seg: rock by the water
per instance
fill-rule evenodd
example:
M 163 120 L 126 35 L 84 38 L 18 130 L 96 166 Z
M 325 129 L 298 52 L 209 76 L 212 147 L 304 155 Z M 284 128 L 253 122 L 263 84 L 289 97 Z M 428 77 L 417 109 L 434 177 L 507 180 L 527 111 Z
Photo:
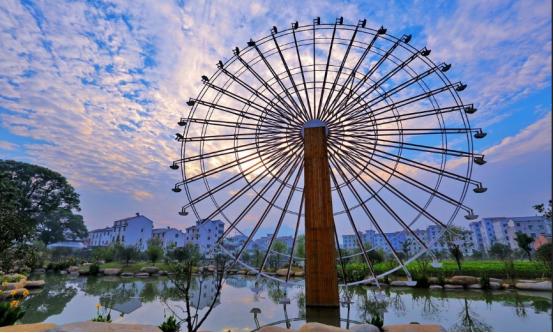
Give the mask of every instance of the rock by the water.
M 305 276 L 305 272 L 303 271 L 296 271 L 295 273 L 294 271 L 294 276 L 297 277 L 301 277 Z
M 287 274 L 288 269 L 284 268 L 283 268 L 276 270 L 276 274 L 279 276 L 286 276 Z
M 443 326 L 436 324 L 396 324 L 394 325 L 383 325 L 383 332 L 443 332 L 447 330 Z
M 145 272 L 139 272 L 135 274 L 135 277 L 141 277 L 141 278 L 145 277 L 149 277 L 150 275 L 149 273 Z
M 349 331 L 360 332 L 380 332 L 380 330 L 377 326 L 370 324 L 361 324 L 357 325 L 351 325 Z
M 158 273 L 163 276 L 167 275 L 167 272 L 163 270 L 160 270 Z
M 449 284 L 468 285 L 472 284 L 476 284 L 480 282 L 480 278 L 479 278 L 472 276 L 454 276 L 447 280 Z
M 338 327 L 324 324 L 315 322 L 310 322 L 301 326 L 298 331 L 301 332 L 347 332 L 348 330 Z
M 497 290 L 501 288 L 501 283 L 499 282 L 494 281 L 490 281 L 489 283 L 490 289 L 495 290 Z
M 62 269 L 59 273 L 62 275 L 66 275 L 67 273 L 67 271 L 63 270 Z
M 33 270 L 33 273 L 36 274 L 44 274 L 46 271 L 46 269 L 42 268 L 37 268 Z
M 457 285 L 449 284 L 445 284 L 444 287 L 444 289 L 463 289 L 463 285 Z
M 530 283 L 524 282 L 520 282 L 516 283 L 515 287 L 518 289 L 526 290 L 547 291 L 551 291 L 552 289 L 552 282 L 550 281 L 544 281 L 540 282 L 534 282 Z
M 443 286 L 441 285 L 433 284 L 429 286 L 429 289 L 443 289 Z
M 439 284 L 439 279 L 436 277 L 429 277 L 428 279 L 428 283 L 431 284 Z
M 466 287 L 469 289 L 482 289 L 481 285 L 478 283 L 476 284 L 471 284 Z
M 79 267 L 77 266 L 70 266 L 67 270 L 69 273 L 73 272 L 77 272 L 79 271 Z
M 134 277 L 134 274 L 130 272 L 123 272 L 119 275 L 122 277 Z
M 24 288 L 25 284 L 25 281 L 20 281 L 22 282 L 16 282 L 4 283 L 3 285 L 3 289 L 10 290 L 18 289 L 23 288 Z
M 151 325 L 135 324 L 127 324 L 111 323 L 101 322 L 83 321 L 85 322 L 80 322 L 65 324 L 57 327 L 53 330 L 60 332 L 157 332 L 162 331 L 156 326 Z
M 40 332 L 55 331 L 56 325 L 52 323 L 37 323 L 33 324 L 22 324 L 0 327 L 0 332 Z
M 151 267 L 142 267 L 140 270 L 140 272 L 144 272 L 150 274 L 158 273 L 159 272 L 159 268 L 157 267 L 153 267 L 153 266 Z
M 502 282 L 503 280 L 502 279 L 494 278 L 489 278 L 489 282 L 503 283 Z
M 397 281 L 392 281 L 390 282 L 390 286 L 401 287 L 407 287 L 411 286 L 410 281 L 396 280 Z
M 38 288 L 42 288 L 45 285 L 45 281 L 43 280 L 35 280 L 33 281 L 26 281 L 24 287 L 28 289 Z
M 119 275 L 121 272 L 121 268 L 107 268 L 105 269 L 104 270 L 104 275 L 113 276 Z
M 266 326 L 262 327 L 258 330 L 256 331 L 261 332 L 277 332 L 290 331 L 287 329 L 282 327 L 269 325 L 270 326 Z
M 504 283 L 501 285 L 503 289 L 508 289 L 512 287 L 511 285 L 507 283 Z

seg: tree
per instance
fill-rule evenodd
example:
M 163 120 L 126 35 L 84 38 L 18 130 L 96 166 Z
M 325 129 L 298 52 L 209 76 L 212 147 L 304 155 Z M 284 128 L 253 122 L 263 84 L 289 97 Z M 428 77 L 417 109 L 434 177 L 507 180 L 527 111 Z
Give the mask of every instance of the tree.
M 495 243 L 490 247 L 489 251 L 490 255 L 495 258 L 503 260 L 509 259 L 512 253 L 512 252 L 511 248 L 507 245 L 500 243 Z
M 547 220 L 552 221 L 552 199 L 548 201 L 548 205 L 545 209 L 545 205 L 541 203 L 541 204 L 534 205 L 533 207 L 536 211 L 547 219 Z
M 537 258 L 548 268 L 552 271 L 553 257 L 553 252 L 552 243 L 546 243 L 541 246 L 537 249 L 536 254 Z
M 462 263 L 464 258 L 462 249 L 461 248 L 462 246 L 466 246 L 466 239 L 465 235 L 469 232 L 460 228 L 455 226 L 451 226 L 446 232 L 441 242 L 441 243 L 447 247 L 450 254 L 455 260 L 459 270 L 463 269 L 462 268 Z
M 526 253 L 527 256 L 530 261 L 532 260 L 531 255 L 532 247 L 531 249 L 531 244 L 534 240 L 533 238 L 526 234 L 524 233 L 518 232 L 517 231 L 515 241 L 516 239 L 519 248 Z
M 299 235 L 296 240 L 295 245 L 294 253 L 296 257 L 303 258 L 305 258 L 305 236 L 303 235 Z
M 197 245 L 188 242 L 185 246 L 176 248 L 170 253 L 170 257 L 176 261 L 182 263 L 186 264 L 190 266 L 196 266 L 201 258 L 201 254 Z
M 125 265 L 128 265 L 130 261 L 135 259 L 139 256 L 139 252 L 136 247 L 132 246 L 123 246 L 119 244 L 116 247 L 119 259 L 125 262 Z
M 23 239 L 31 239 L 38 238 L 49 241 L 58 241 L 62 237 L 86 237 L 86 229 L 81 218 L 70 218 L 74 211 L 80 211 L 79 196 L 74 189 L 62 175 L 47 168 L 26 163 L 8 160 L 0 160 L 0 189 L 2 199 L 0 221 L 3 241 L 8 240 L 11 245 L 14 241 L 19 242 Z M 13 230 L 18 230 L 19 237 L 13 237 Z
M 288 248 L 286 244 L 278 240 L 274 242 L 272 246 L 272 250 L 277 253 L 272 253 L 271 257 L 272 259 L 270 263 L 270 267 L 274 268 L 278 268 L 280 262 L 281 256 L 280 254 L 285 254 Z
M 159 239 L 155 238 L 153 238 L 148 242 L 148 246 L 146 250 L 146 253 L 150 261 L 155 264 L 159 259 L 163 257 L 164 252 Z

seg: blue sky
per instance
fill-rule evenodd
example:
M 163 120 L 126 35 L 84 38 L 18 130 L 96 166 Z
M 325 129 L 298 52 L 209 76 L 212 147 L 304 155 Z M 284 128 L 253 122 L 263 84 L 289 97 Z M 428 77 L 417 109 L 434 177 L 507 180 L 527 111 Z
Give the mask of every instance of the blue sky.
M 267 35 L 271 26 L 287 27 L 295 20 L 308 24 L 317 15 L 329 23 L 341 15 L 350 24 L 366 17 L 370 27 L 386 26 L 393 35 L 412 34 L 414 46 L 431 48 L 433 59 L 454 64 L 448 75 L 468 84 L 462 99 L 475 103 L 479 110 L 471 119 L 473 126 L 486 128 L 487 138 L 477 143 L 476 149 L 485 153 L 489 163 L 475 170 L 474 175 L 490 189 L 479 197 L 469 194 L 466 201 L 481 216 L 533 215 L 531 205 L 551 199 L 552 68 L 551 5 L 549 1 L 327 1 L 43 1 L 0 1 L 0 158 L 14 159 L 46 166 L 65 174 L 81 195 L 83 214 L 89 229 L 106 226 L 114 220 L 140 212 L 156 221 L 157 225 L 183 228 L 195 222 L 176 215 L 183 200 L 169 190 L 179 178 L 166 166 L 179 155 L 179 148 L 172 139 L 176 121 L 185 111 L 185 102 L 201 89 L 200 76 L 214 72 L 216 60 L 230 58 L 234 45 L 241 45 L 249 39 Z

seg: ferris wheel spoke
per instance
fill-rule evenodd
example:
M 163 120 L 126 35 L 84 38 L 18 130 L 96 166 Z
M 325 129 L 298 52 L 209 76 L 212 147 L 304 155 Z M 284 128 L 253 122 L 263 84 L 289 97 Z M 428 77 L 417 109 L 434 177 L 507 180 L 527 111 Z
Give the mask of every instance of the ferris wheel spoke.
M 236 255 L 234 264 L 238 261 L 244 250 L 248 245 L 263 223 L 269 212 L 274 205 L 274 203 L 285 187 L 285 183 L 289 180 L 293 173 L 299 165 L 301 159 L 298 155 L 292 164 L 285 164 L 281 174 L 287 169 L 290 169 L 285 177 L 286 181 L 280 183 L 279 187 L 266 207 L 252 231 Z M 264 186 L 259 195 L 246 206 L 246 207 L 232 223 L 218 240 L 218 243 L 225 238 L 230 231 L 238 225 L 238 224 L 263 196 L 275 182 L 277 182 L 278 177 L 274 177 Z
M 283 65 L 284 65 L 289 80 L 301 105 L 301 111 L 307 120 L 310 117 L 307 109 L 305 105 L 302 97 L 299 91 L 285 58 L 277 41 L 275 35 L 273 35 L 273 40 Z M 305 102 L 309 103 L 309 100 Z
M 282 117 L 290 124 L 298 122 L 292 113 L 290 113 L 288 104 L 284 103 L 285 107 L 281 105 L 277 104 L 271 99 L 258 91 L 261 89 L 257 89 L 245 82 L 235 75 L 226 70 L 227 69 L 222 68 L 223 73 L 229 77 L 235 82 L 263 101 L 272 106 L 273 110 L 277 113 L 276 116 L 278 115 Z M 280 101 L 282 103 L 280 96 L 271 87 L 268 83 L 264 81 L 260 81 L 261 78 L 256 77 L 257 80 L 271 93 L 273 97 Z M 274 111 L 268 110 L 269 113 Z M 249 65 L 246 69 L 250 69 Z
M 302 219 L 302 213 L 304 205 L 304 193 L 302 190 L 298 211 L 298 215 L 297 217 L 295 229 L 294 236 L 292 244 L 291 249 L 289 260 L 287 267 L 287 272 L 285 282 L 287 284 L 290 278 L 290 272 L 291 272 L 294 255 L 294 251 L 298 235 L 298 233 L 301 217 Z
M 376 281 L 376 277 L 375 275 L 373 266 L 369 259 L 365 250 L 365 247 L 359 233 L 345 199 L 338 182 L 336 178 L 332 169 L 330 169 L 329 172 L 331 177 L 331 181 L 332 181 L 338 194 L 343 207 L 352 228 L 356 237 L 358 245 L 361 250 L 364 260 L 369 268 L 371 273 Z
M 380 100 L 371 104 L 365 104 L 353 109 L 347 114 L 341 115 L 341 120 L 346 121 L 359 119 L 368 115 L 374 117 L 393 110 L 434 96 L 452 89 L 456 89 L 462 84 L 458 82 L 457 83 L 445 85 L 441 87 L 412 96 L 378 108 L 372 109 L 372 107 L 383 101 Z
M 286 201 L 272 236 L 266 252 L 262 261 L 262 263 L 258 271 L 262 272 L 267 261 L 268 256 L 273 245 L 274 241 L 278 234 L 287 212 L 291 201 L 294 194 L 302 173 L 303 162 L 300 162 L 300 167 L 299 167 L 291 189 L 288 194 Z M 282 192 L 284 188 L 285 183 L 289 181 L 292 173 L 287 177 L 287 180 L 282 182 L 278 190 Z M 278 196 L 272 200 L 272 203 L 276 200 Z M 272 204 L 268 206 L 268 208 L 272 207 Z
M 310 119 L 314 117 L 311 104 L 312 104 L 309 97 L 308 89 L 307 85 L 304 71 L 304 67 L 302 63 L 298 42 L 296 36 L 296 29 L 292 30 L 294 40 L 297 58 L 297 59 L 299 63 L 300 71 L 304 88 L 305 98 L 306 96 L 306 102 L 308 109 L 308 118 Z
M 419 151 L 437 154 L 441 154 L 446 155 L 458 157 L 471 157 L 474 155 L 473 153 L 454 149 L 441 148 L 419 144 L 410 143 L 398 141 L 382 139 L 380 137 L 375 144 L 379 146 L 387 147 L 391 148 L 404 149 L 415 151 Z
M 375 138 L 391 136 L 407 136 L 430 135 L 443 135 L 462 134 L 467 135 L 474 132 L 476 133 L 480 130 L 473 128 L 404 128 L 380 128 L 375 131 L 367 130 L 367 126 L 360 125 L 349 128 L 350 131 L 356 131 L 357 133 L 348 136 L 355 138 L 359 138 L 370 137 Z M 377 133 L 375 134 L 369 134 L 371 133 Z
M 420 182 L 400 171 L 374 159 L 372 159 L 368 162 L 373 166 L 376 167 L 385 172 L 389 173 L 394 177 L 403 181 L 421 190 L 437 197 L 445 202 L 450 204 L 454 206 L 460 206 L 466 210 L 470 209 L 460 202 L 443 193 L 424 184 Z M 357 151 L 358 155 L 361 152 Z
M 336 105 L 341 101 L 341 98 L 344 94 L 346 88 L 349 84 L 354 82 L 355 77 L 360 67 L 369 53 L 379 35 L 376 33 L 364 51 L 354 67 L 350 73 L 347 79 L 341 88 L 329 107 L 330 112 L 329 113 L 332 117 L 332 110 L 336 109 Z
M 341 75 L 345 65 L 355 39 L 358 32 L 359 26 L 358 24 L 355 29 L 350 40 L 338 70 L 337 71 L 336 75 L 330 90 L 328 94 L 324 105 L 323 108 L 324 111 L 322 117 L 325 118 L 325 114 L 326 114 L 329 102 L 333 99 L 333 95 L 337 86 L 338 81 Z
M 370 78 L 377 70 L 388 58 L 394 51 L 398 46 L 402 40 L 398 39 L 387 51 L 371 68 L 363 77 L 359 82 L 357 82 L 353 89 L 349 91 L 345 98 L 339 103 L 337 105 L 333 110 L 330 110 L 330 114 L 336 116 L 337 112 L 339 112 L 345 106 L 349 105 L 349 101 L 361 88 Z
M 358 102 L 362 101 L 373 92 L 378 90 L 383 84 L 411 63 L 415 59 L 419 57 L 419 52 L 413 54 L 407 59 L 373 84 L 370 88 L 359 95 L 349 103 L 345 105 L 341 110 L 342 113 L 347 114 L 356 104 Z M 404 89 L 421 80 L 440 69 L 445 64 L 435 66 L 417 75 L 390 89 L 365 103 L 368 104 L 377 101 L 381 101 L 404 90 Z
M 337 154 L 335 158 L 335 155 L 330 155 L 330 157 L 333 161 L 334 166 L 338 171 L 344 179 L 347 176 L 340 166 L 340 165 L 344 165 L 345 168 L 354 178 L 351 179 L 357 179 L 364 189 L 368 191 L 396 222 L 407 232 L 411 234 L 422 247 L 426 250 L 429 248 L 427 246 L 420 238 L 408 225 L 381 197 L 362 177 L 358 177 L 357 173 L 353 169 L 346 161 L 341 154 Z M 351 191 L 355 191 L 350 181 L 348 185 Z M 365 203 L 357 192 L 355 196 L 358 196 L 360 201 L 365 205 Z
M 322 87 L 320 91 L 320 95 L 319 102 L 317 110 L 317 119 L 321 119 L 322 112 L 323 96 L 325 94 L 325 90 L 328 73 L 331 56 L 336 32 L 337 25 L 335 22 L 333 29 L 333 31 L 330 44 L 329 45 L 329 52 L 328 50 L 326 65 L 324 73 L 324 77 Z M 315 84 L 316 80 L 315 82 L 314 80 L 314 86 Z
M 279 170 L 288 167 L 290 159 L 282 155 L 278 155 L 271 162 L 260 174 L 256 175 L 251 182 L 249 182 L 237 192 L 219 208 L 218 208 L 211 213 L 207 219 L 213 218 L 217 213 L 231 204 L 258 183 L 265 177 L 272 174 L 269 168 L 281 168 Z M 192 200 L 188 204 L 184 206 L 185 209 L 198 203 L 218 192 L 239 180 L 255 172 L 262 163 L 263 162 L 259 162 L 248 168 L 242 173 L 240 173 L 228 179 L 221 184 Z
M 462 105 L 460 106 L 453 106 L 437 108 L 419 111 L 415 112 L 403 113 L 397 115 L 393 115 L 382 117 L 374 117 L 373 119 L 375 122 L 375 126 L 381 126 L 386 125 L 391 123 L 395 123 L 405 121 L 432 116 L 436 116 L 448 113 L 457 111 L 461 112 L 470 107 L 470 105 Z M 352 123 L 358 123 L 353 121 L 349 121 Z
M 350 181 L 342 174 L 341 177 L 346 180 L 345 182 L 350 191 L 354 196 L 359 205 L 362 209 L 373 225 L 385 240 L 388 246 L 396 260 L 400 264 L 407 275 L 410 276 L 409 272 L 405 266 L 402 260 L 394 248 L 394 247 L 377 221 L 371 212 L 370 212 L 365 203 L 358 193 L 353 187 Z M 360 248 L 364 256 L 367 257 L 364 245 L 360 247 Z M 345 203 L 344 199 L 342 199 L 345 210 L 349 212 L 348 208 Z M 361 242 L 361 238 L 358 233 L 358 232 L 355 228 L 354 230 L 358 238 Z M 342 197 L 341 192 L 339 187 L 337 185 L 337 190 L 340 196 Z M 340 173 L 342 173 L 342 169 L 338 168 L 336 170 Z M 334 180 L 333 172 L 331 172 L 332 177 Z M 337 184 L 336 179 L 335 180 L 335 184 Z
M 282 119 L 276 118 L 276 115 L 273 113 L 269 113 L 267 108 L 259 104 L 238 95 L 220 87 L 211 83 L 207 82 L 204 84 L 218 92 L 231 98 L 236 101 L 254 109 L 260 112 L 260 115 L 264 115 L 268 116 L 266 117 L 271 124 L 275 124 L 279 125 L 282 124 Z M 260 120 L 262 117 L 260 116 Z
M 284 84 L 279 76 L 269 62 L 265 56 L 258 47 L 256 44 L 254 47 L 260 57 L 268 70 L 269 70 L 276 82 L 281 88 L 290 102 L 290 105 L 264 80 L 254 71 L 249 66 L 248 68 L 253 75 L 269 90 L 270 89 L 275 96 L 279 98 L 282 103 L 287 106 L 290 113 L 292 118 L 294 118 L 295 114 L 294 112 L 290 112 L 291 111 L 295 110 L 297 114 L 304 116 L 303 110 L 300 108 Z M 308 119 L 304 118 L 304 122 Z
M 361 157 L 357 152 L 349 151 L 343 155 L 345 159 L 349 161 L 353 165 L 357 166 L 361 171 L 361 173 L 369 177 L 374 180 L 390 192 L 395 195 L 404 202 L 426 217 L 434 223 L 446 229 L 446 225 L 412 200 L 404 194 L 389 182 L 381 177 L 370 168 L 366 165 L 364 165 L 358 161 L 368 159 L 362 153 Z M 340 149 L 340 146 L 335 148 Z M 330 143 L 333 145 L 335 143 Z

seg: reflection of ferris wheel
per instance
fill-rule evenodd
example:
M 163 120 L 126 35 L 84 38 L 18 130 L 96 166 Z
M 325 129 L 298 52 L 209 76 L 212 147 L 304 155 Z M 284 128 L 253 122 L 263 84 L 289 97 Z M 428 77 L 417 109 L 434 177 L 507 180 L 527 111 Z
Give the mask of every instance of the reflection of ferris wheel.
M 382 27 L 376 30 L 366 27 L 366 19 L 355 25 L 344 24 L 342 17 L 333 24 L 323 24 L 318 18 L 310 25 L 293 24 L 291 29 L 280 31 L 274 26 L 270 35 L 256 41 L 250 40 L 244 49 L 235 48 L 232 57 L 225 62 L 219 61 L 216 72 L 210 77 L 202 76 L 203 88 L 197 97 L 186 102 L 192 110 L 178 122 L 185 130 L 175 138 L 182 143 L 181 158 L 171 165 L 171 169 L 181 169 L 183 179 L 174 186 L 175 193 L 184 189 L 188 200 L 179 214 L 186 215 L 190 209 L 198 220 L 220 218 L 228 224 L 218 243 L 221 249 L 247 268 L 264 276 L 269 259 L 274 256 L 287 258 L 286 282 L 290 278 L 293 262 L 301 260 L 292 254 L 303 225 L 306 231 L 307 277 L 309 281 L 310 253 L 322 256 L 325 239 L 332 249 L 333 263 L 340 233 L 353 233 L 359 252 L 354 255 L 362 258 L 372 275 L 359 283 L 377 279 L 368 255 L 377 245 L 368 248 L 360 232 L 370 230 L 380 247 L 388 249 L 398 264 L 383 275 L 404 268 L 406 264 L 428 251 L 431 245 L 417 227 L 423 224 L 433 225 L 438 234 L 444 233 L 461 209 L 468 220 L 478 218 L 463 202 L 468 188 L 479 194 L 487 190 L 480 183 L 471 179 L 473 164 L 485 164 L 484 156 L 473 152 L 473 138 L 480 139 L 486 135 L 482 130 L 470 127 L 467 115 L 476 111 L 472 104 L 464 104 L 458 93 L 466 88 L 465 84 L 451 82 L 445 75 L 452 65 L 430 61 L 428 48 L 418 49 L 410 45 L 411 36 L 393 37 Z M 404 231 L 416 246 L 410 258 L 402 257 L 389 232 L 396 228 Z M 330 222 L 331 238 L 318 238 L 318 251 L 310 250 L 311 229 L 318 230 L 318 220 Z M 262 246 L 263 258 L 255 265 L 245 259 L 246 253 L 262 235 L 267 235 Z M 288 235 L 289 253 L 285 254 L 275 252 L 275 244 Z M 223 240 L 238 234 L 243 241 L 231 251 Z M 339 247 L 338 265 L 345 259 Z

